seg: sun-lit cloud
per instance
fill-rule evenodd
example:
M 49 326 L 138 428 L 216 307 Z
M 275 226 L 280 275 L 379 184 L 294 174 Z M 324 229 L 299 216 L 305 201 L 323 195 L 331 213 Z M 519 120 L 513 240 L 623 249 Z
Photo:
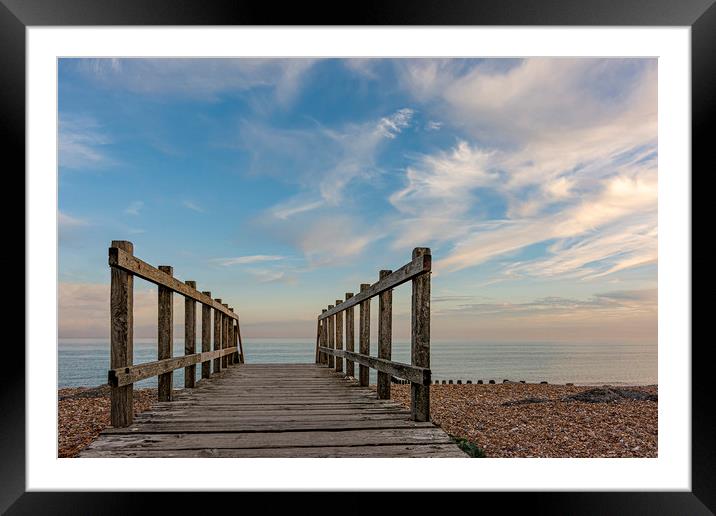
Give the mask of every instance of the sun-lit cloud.
M 228 258 L 220 258 L 214 259 L 211 261 L 220 265 L 225 266 L 240 265 L 283 260 L 284 256 L 274 255 L 247 255 L 249 256 L 244 256 Z

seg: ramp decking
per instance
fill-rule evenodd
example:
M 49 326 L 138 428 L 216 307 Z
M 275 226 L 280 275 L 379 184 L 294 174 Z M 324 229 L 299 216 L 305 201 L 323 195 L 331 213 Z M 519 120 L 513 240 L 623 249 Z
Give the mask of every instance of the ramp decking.
M 107 429 L 79 457 L 466 457 L 445 432 L 430 422 L 412 421 L 410 411 L 393 401 L 376 399 L 376 392 L 327 367 L 313 364 L 242 364 L 227 369 L 189 389 L 176 394 L 173 401 L 157 402 L 151 410 L 138 415 L 129 427 Z

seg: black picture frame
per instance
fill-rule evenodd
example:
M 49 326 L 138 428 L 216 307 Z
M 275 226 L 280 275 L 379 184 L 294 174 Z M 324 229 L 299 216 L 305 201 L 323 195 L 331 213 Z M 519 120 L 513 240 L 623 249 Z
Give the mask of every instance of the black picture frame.
M 267 2 L 187 0 L 124 0 L 118 3 L 107 0 L 0 0 L 0 100 L 5 162 L 11 157 L 18 167 L 25 167 L 25 30 L 28 26 L 137 25 L 429 25 L 681 26 L 691 26 L 692 118 L 692 168 L 707 173 L 708 147 L 714 147 L 707 130 L 716 114 L 716 7 L 713 0 L 541 0 L 455 0 L 445 2 L 414 0 L 361 2 L 351 9 L 347 5 L 290 3 L 278 7 Z M 713 514 L 716 510 L 716 452 L 714 427 L 710 421 L 709 365 L 707 340 L 692 345 L 692 492 L 514 493 L 477 493 L 467 495 L 480 503 L 468 501 L 465 510 L 488 508 L 487 502 L 498 502 L 501 514 L 527 503 L 532 514 Z M 12 367 L 5 367 L 0 395 L 0 511 L 9 514 L 102 514 L 125 513 L 160 495 L 148 493 L 25 493 L 25 355 L 17 354 Z M 176 493 L 161 500 L 163 512 L 191 509 L 200 497 Z M 243 511 L 253 506 L 246 495 L 213 494 L 215 503 L 232 505 L 241 495 Z M 367 495 L 354 493 L 343 496 L 340 503 L 349 509 Z M 427 501 L 424 494 L 411 497 L 410 504 L 422 508 Z M 293 496 L 292 504 L 300 504 L 306 493 Z M 395 502 L 395 510 L 405 510 L 405 503 Z M 685 346 L 692 343 L 673 343 Z

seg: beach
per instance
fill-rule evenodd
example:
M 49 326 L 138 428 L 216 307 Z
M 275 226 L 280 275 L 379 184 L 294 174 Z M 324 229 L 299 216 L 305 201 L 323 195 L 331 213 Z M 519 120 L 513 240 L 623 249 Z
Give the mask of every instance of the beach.
M 657 386 L 603 388 L 593 392 L 593 387 L 543 384 L 502 383 L 492 384 L 431 385 L 431 419 L 453 437 L 473 443 L 488 457 L 657 457 L 658 418 Z M 72 457 L 94 440 L 109 423 L 109 388 L 103 386 L 94 388 L 67 388 L 58 390 L 58 457 Z M 134 414 L 148 409 L 157 398 L 155 388 L 134 390 Z M 410 402 L 410 385 L 392 384 L 392 398 L 409 408 Z M 586 392 L 590 401 L 572 400 L 568 397 Z M 636 397 L 647 397 L 651 399 L 631 399 L 618 393 Z

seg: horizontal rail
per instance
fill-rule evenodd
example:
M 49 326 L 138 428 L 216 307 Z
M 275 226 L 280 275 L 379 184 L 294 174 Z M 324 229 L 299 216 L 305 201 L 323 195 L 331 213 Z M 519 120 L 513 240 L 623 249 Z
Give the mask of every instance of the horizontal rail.
M 199 353 L 145 363 L 133 366 L 119 368 L 109 370 L 108 375 L 108 382 L 110 386 L 119 387 L 134 383 L 140 380 L 156 376 L 192 365 L 205 362 L 237 352 L 238 347 L 232 347 L 212 351 Z
M 169 289 L 180 294 L 190 298 L 221 312 L 232 319 L 238 320 L 238 315 L 220 303 L 205 295 L 170 275 L 154 267 L 149 264 L 117 247 L 109 247 L 109 265 L 120 269 L 146 280 Z
M 359 305 L 362 302 L 394 288 L 420 275 L 431 271 L 431 254 L 416 256 L 411 262 L 403 266 L 364 290 L 323 313 L 318 316 L 319 321 L 353 306 Z
M 365 355 L 359 353 L 325 347 L 322 346 L 318 349 L 327 354 L 345 358 L 399 378 L 402 378 L 414 383 L 421 385 L 430 385 L 431 381 L 431 373 L 430 369 Z

